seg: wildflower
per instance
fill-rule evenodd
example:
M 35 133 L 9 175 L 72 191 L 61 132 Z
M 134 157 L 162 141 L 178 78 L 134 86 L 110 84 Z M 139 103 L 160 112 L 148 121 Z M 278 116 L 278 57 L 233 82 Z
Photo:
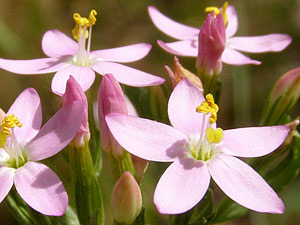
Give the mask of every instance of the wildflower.
M 245 163 L 233 156 L 244 157 L 256 157 L 265 155 L 276 149 L 285 139 L 289 131 L 288 126 L 249 127 L 222 131 L 221 127 L 216 129 L 216 123 L 218 107 L 214 102 L 213 96 L 208 95 L 206 101 L 199 89 L 186 79 L 183 79 L 175 88 L 171 95 L 168 105 L 168 113 L 172 126 L 167 125 L 146 119 L 115 113 L 105 116 L 108 126 L 112 134 L 121 146 L 131 153 L 147 160 L 163 162 L 173 162 L 167 169 L 158 182 L 154 196 L 154 201 L 160 213 L 169 214 L 176 214 L 186 212 L 194 206 L 202 199 L 208 188 L 211 177 L 224 192 L 232 199 L 243 206 L 255 211 L 273 213 L 283 213 L 284 205 L 282 201 L 261 176 Z
M 142 43 L 115 48 L 94 51 L 90 51 L 91 41 L 92 27 L 95 23 L 96 10 L 92 10 L 88 19 L 82 17 L 77 13 L 73 15 L 76 25 L 72 32 L 74 37 L 78 42 L 77 43 L 58 30 L 50 30 L 45 33 L 42 40 L 42 46 L 43 52 L 49 57 L 40 59 L 26 60 L 16 60 L 0 59 L 0 68 L 18 74 L 40 74 L 56 72 L 53 78 L 51 86 L 53 92 L 61 96 L 65 91 L 67 81 L 71 74 L 80 85 L 84 91 L 88 90 L 93 83 L 95 78 L 95 71 L 103 76 L 106 73 L 113 73 L 117 80 L 121 83 L 133 86 L 137 86 L 141 87 L 146 86 L 157 85 L 163 83 L 164 79 L 118 63 L 126 63 L 136 61 L 146 56 L 151 48 L 150 44 Z M 87 43 L 85 38 L 88 38 Z
M 68 197 L 64 187 L 58 176 L 48 167 L 42 163 L 36 162 L 52 156 L 61 150 L 72 140 L 80 126 L 83 115 L 83 103 L 78 101 L 67 105 L 59 111 L 40 129 L 42 119 L 42 115 L 39 96 L 34 89 L 30 88 L 22 92 L 12 105 L 1 123 L 0 136 L 0 202 L 4 199 L 14 184 L 18 193 L 27 204 L 35 210 L 43 214 L 53 216 L 60 216 L 64 214 L 67 208 L 68 202 Z
M 228 8 L 225 2 L 223 8 L 227 7 L 226 11 L 217 9 L 216 7 L 208 8 L 208 11 L 215 11 L 215 14 L 222 12 L 223 16 L 227 18 L 225 22 L 226 28 L 226 40 L 225 49 L 222 55 L 222 61 L 225 63 L 234 65 L 255 64 L 257 65 L 261 63 L 257 60 L 253 60 L 242 54 L 238 51 L 251 52 L 249 53 L 276 52 L 281 51 L 287 47 L 291 42 L 290 36 L 283 34 L 270 34 L 261 36 L 239 37 L 234 37 L 238 26 L 238 18 L 234 6 L 229 5 Z M 181 56 L 198 57 L 198 39 L 199 29 L 178 23 L 165 16 L 154 7 L 150 5 L 148 11 L 153 22 L 157 28 L 166 34 L 180 41 L 169 43 L 165 43 L 160 40 L 157 41 L 160 47 L 161 47 L 169 53 Z

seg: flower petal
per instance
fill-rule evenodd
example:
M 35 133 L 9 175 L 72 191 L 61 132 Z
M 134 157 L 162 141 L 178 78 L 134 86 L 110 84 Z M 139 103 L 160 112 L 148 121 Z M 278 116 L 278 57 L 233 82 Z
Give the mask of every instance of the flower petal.
M 116 48 L 105 49 L 101 50 L 93 51 L 89 54 L 93 57 L 98 57 L 101 59 L 99 60 L 104 59 L 105 61 L 122 62 L 124 63 L 129 62 L 133 62 L 143 58 L 148 54 L 151 49 L 152 46 L 150 44 L 142 43 L 137 43 L 139 44 L 135 44 Z
M 41 160 L 49 157 L 57 153 L 65 147 L 74 137 L 80 126 L 82 122 L 84 110 L 84 105 L 82 101 L 75 101 L 65 106 L 60 110 L 44 125 L 36 136 L 28 144 L 28 145 L 24 148 L 28 150 L 28 159 L 35 161 Z
M 200 30 L 196 28 L 184 25 L 174 21 L 164 15 L 158 10 L 154 7 L 149 5 L 148 10 L 151 19 L 156 27 L 163 32 L 168 35 L 172 37 L 180 40 L 191 39 L 197 39 L 198 34 Z
M 196 107 L 200 105 L 205 100 L 203 95 L 195 85 L 187 79 L 182 79 L 184 80 L 180 81 L 174 89 L 170 97 L 168 105 L 168 113 L 170 121 L 172 126 L 180 130 L 189 136 L 196 133 L 199 133 L 201 129 L 203 121 L 203 115 L 196 112 Z
M 14 179 L 16 189 L 19 194 L 27 204 L 35 210 L 45 215 L 54 216 L 59 216 L 63 215 L 66 211 L 68 204 L 68 196 L 62 183 L 58 176 L 49 168 L 45 165 L 35 162 L 27 162 L 24 166 L 17 169 Z
M 123 65 L 117 63 L 109 62 L 100 62 L 102 63 L 97 63 L 92 66 L 93 69 L 100 74 L 103 75 L 107 73 L 112 73 L 115 78 L 121 83 L 132 86 L 139 87 L 158 85 L 164 83 L 164 79 L 159 77 L 139 70 Z
M 225 130 L 223 139 L 222 143 L 224 144 L 224 148 L 222 151 L 230 155 L 242 157 L 257 157 L 265 155 L 270 153 L 280 146 L 282 144 L 289 132 L 289 126 L 269 126 L 267 127 L 256 127 L 242 128 L 229 130 Z
M 43 51 L 47 56 L 52 57 L 57 57 L 76 54 L 78 49 L 78 44 L 59 30 L 48 30 L 44 35 L 42 41 L 42 47 Z
M 68 80 L 70 76 L 71 74 L 74 78 L 79 84 L 83 90 L 84 92 L 90 88 L 93 83 L 95 78 L 95 74 L 94 71 L 89 68 L 90 67 L 71 65 L 69 63 L 69 66 L 57 72 L 52 79 L 51 88 L 53 92 L 59 95 L 63 95 L 65 92 L 67 80 Z
M 6 167 L 0 167 L 0 202 L 2 202 L 5 197 L 6 197 L 10 190 L 13 185 L 13 181 L 15 172 L 15 169 Z
M 229 5 L 226 10 L 226 12 L 228 19 L 228 25 L 226 29 L 226 37 L 230 37 L 234 35 L 236 33 L 238 26 L 238 19 L 236 11 L 234 6 L 230 5 Z
M 278 52 L 284 50 L 291 42 L 291 38 L 289 35 L 281 34 L 271 34 L 267 35 L 260 36 L 240 37 L 231 37 L 226 43 L 228 47 L 238 50 L 248 52 L 254 53 L 271 52 Z
M 105 117 L 108 126 L 112 134 L 119 144 L 125 149 L 131 153 L 141 158 L 153 161 L 171 162 L 182 153 L 185 149 L 185 145 L 187 142 L 187 138 L 184 134 L 170 126 L 157 122 L 146 119 L 115 113 L 111 113 Z
M 198 40 L 188 40 L 180 41 L 169 43 L 165 43 L 159 40 L 157 42 L 159 46 L 169 53 L 180 56 L 195 57 L 197 57 L 198 53 Z
M 65 67 L 64 59 L 43 58 L 38 59 L 24 60 L 17 60 L 1 59 L 0 57 L 0 68 L 8 71 L 13 73 L 20 74 L 28 75 L 39 74 L 50 73 L 55 72 L 64 67 Z
M 42 120 L 42 115 L 40 99 L 38 93 L 32 88 L 28 88 L 21 93 L 17 98 L 10 108 L 7 115 L 14 114 L 20 121 L 22 125 L 20 128 L 16 126 L 14 129 L 15 134 L 19 143 L 24 143 L 28 141 L 34 137 L 40 129 Z
M 234 157 L 226 155 L 221 154 L 209 161 L 208 166 L 209 171 L 213 179 L 224 192 L 227 195 L 233 200 L 245 207 L 255 211 L 261 212 L 272 213 L 284 213 L 284 205 L 281 199 L 277 195 L 274 191 L 258 173 L 245 163 L 238 159 Z
M 226 47 L 222 55 L 222 61 L 225 63 L 233 65 L 242 65 L 249 64 L 260 65 L 261 63 L 261 62 L 254 60 L 253 60 L 237 51 L 231 48 L 227 47 Z
M 196 161 L 191 158 L 183 158 L 176 161 L 169 166 L 160 179 L 157 185 L 154 195 L 154 202 L 159 212 L 163 214 L 176 214 L 183 213 L 187 211 L 196 205 L 203 197 L 207 190 L 209 186 L 210 180 L 210 175 L 206 165 L 200 161 Z

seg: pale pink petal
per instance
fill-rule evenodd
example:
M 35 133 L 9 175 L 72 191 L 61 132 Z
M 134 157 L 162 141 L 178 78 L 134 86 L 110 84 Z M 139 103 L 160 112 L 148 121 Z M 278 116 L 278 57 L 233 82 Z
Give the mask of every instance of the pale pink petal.
M 150 86 L 162 84 L 165 80 L 164 79 L 159 77 L 139 70 L 123 65 L 117 63 L 109 62 L 100 62 L 93 65 L 92 68 L 93 69 L 100 74 L 103 75 L 107 73 L 111 73 L 118 81 L 119 82 L 128 85 L 138 87 Z
M 156 27 L 163 32 L 168 35 L 172 37 L 180 40 L 189 39 L 197 39 L 198 34 L 200 30 L 196 28 L 184 25 L 174 21 L 164 15 L 154 7 L 149 5 L 148 10 L 151 19 Z
M 180 56 L 195 57 L 197 57 L 198 53 L 198 41 L 197 39 L 195 40 L 188 40 L 180 41 L 169 43 L 165 43 L 159 40 L 157 41 L 158 45 L 166 51 L 172 54 Z
M 261 62 L 254 60 L 253 60 L 237 51 L 231 48 L 227 47 L 226 47 L 222 55 L 222 61 L 225 63 L 233 65 L 242 65 L 249 64 L 260 65 L 261 63 Z
M 7 115 L 13 114 L 21 121 L 22 127 L 15 126 L 14 131 L 16 136 L 19 143 L 24 143 L 34 137 L 39 130 L 41 125 L 42 119 L 42 114 L 39 95 L 33 88 L 28 88 L 21 93 L 17 98 L 8 111 Z
M 98 57 L 101 62 L 101 60 L 105 61 L 122 62 L 124 63 L 129 62 L 133 62 L 143 58 L 148 54 L 151 49 L 151 45 L 149 44 L 143 43 L 140 43 L 136 44 L 120 47 L 115 48 L 93 51 L 89 54 L 97 60 Z
M 203 121 L 203 116 L 204 114 L 196 112 L 196 107 L 200 105 L 205 100 L 203 95 L 195 85 L 187 79 L 183 79 L 183 80 L 179 82 L 173 91 L 170 97 L 168 105 L 168 113 L 170 121 L 172 126 L 180 130 L 189 136 L 193 134 L 199 133 L 201 129 Z
M 83 90 L 84 92 L 90 88 L 93 83 L 95 78 L 95 74 L 93 70 L 92 71 L 89 67 L 83 66 L 78 66 L 69 64 L 69 66 L 57 72 L 52 79 L 51 88 L 53 92 L 59 95 L 63 95 L 65 92 L 67 80 L 71 77 L 70 76 L 71 74 L 74 78 L 79 84 Z
M 65 67 L 66 65 L 64 62 L 65 59 L 44 58 L 39 59 L 23 60 L 17 60 L 1 59 L 0 57 L 0 68 L 7 71 L 18 74 L 30 75 L 39 74 L 50 73 L 58 71 L 60 69 Z
M 289 126 L 269 126 L 267 127 L 256 127 L 242 128 L 229 130 L 225 130 L 223 139 L 222 144 L 224 144 L 224 149 L 221 150 L 227 154 L 242 157 L 257 157 L 265 155 L 270 153 L 280 146 L 282 144 L 289 132 Z
M 234 157 L 226 155 L 220 154 L 209 161 L 208 166 L 209 171 L 213 179 L 222 190 L 227 195 L 233 200 L 239 204 L 245 207 L 255 211 L 269 213 L 284 213 L 284 205 L 282 201 L 272 189 L 266 182 L 258 173 L 245 163 L 238 159 Z
M 15 172 L 15 169 L 6 167 L 0 167 L 0 203 L 2 202 L 5 197 L 6 197 L 10 190 L 13 185 L 13 181 Z
M 52 57 L 57 57 L 76 54 L 78 49 L 78 44 L 73 40 L 60 31 L 58 30 L 48 30 L 44 35 L 42 41 L 42 47 L 43 51 L 47 56 Z
M 23 199 L 27 204 L 35 210 L 45 215 L 54 216 L 59 216 L 63 215 L 66 211 L 68 204 L 68 196 L 62 183 L 58 176 L 49 168 L 41 163 L 33 162 L 27 162 L 24 166 L 17 169 L 14 179 L 15 186 L 18 193 Z
M 125 94 L 124 96 L 128 112 L 128 115 L 134 116 L 138 116 L 138 114 L 133 104 L 130 100 Z
M 267 35 L 260 36 L 240 37 L 232 37 L 227 40 L 227 46 L 234 49 L 242 51 L 254 53 L 271 52 L 276 52 L 284 50 L 291 42 L 291 38 L 289 35 L 281 34 L 271 34 Z
M 170 126 L 157 122 L 146 119 L 116 113 L 112 113 L 105 117 L 107 124 L 112 134 L 119 144 L 125 149 L 131 153 L 141 158 L 146 159 L 152 161 L 156 161 L 169 162 L 173 161 L 185 151 L 185 146 L 188 142 L 187 138 L 184 134 Z
M 44 125 L 36 136 L 30 142 L 25 148 L 28 152 L 28 159 L 35 161 L 41 160 L 49 157 L 57 153 L 65 147 L 74 137 L 80 126 L 82 122 L 84 111 L 84 105 L 83 101 L 75 101 L 65 106 L 60 110 Z
M 187 211 L 196 205 L 203 197 L 207 190 L 209 186 L 210 180 L 210 175 L 206 165 L 200 161 L 196 161 L 192 158 L 183 158 L 176 161 L 169 166 L 160 179 L 157 185 L 154 195 L 154 202 L 159 212 L 163 214 L 176 214 L 183 213 Z
M 238 19 L 236 11 L 234 6 L 230 5 L 229 5 L 226 10 L 226 12 L 228 19 L 228 24 L 226 30 L 226 37 L 230 37 L 234 35 L 236 33 L 238 26 Z

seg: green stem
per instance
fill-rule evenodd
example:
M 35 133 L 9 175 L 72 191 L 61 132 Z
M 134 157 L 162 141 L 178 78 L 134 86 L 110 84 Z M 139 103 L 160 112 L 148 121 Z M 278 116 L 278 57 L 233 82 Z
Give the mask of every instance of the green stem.
M 127 171 L 130 171 L 133 176 L 135 176 L 135 173 L 130 153 L 126 152 L 128 151 L 123 150 L 123 152 L 121 156 L 117 157 L 111 156 L 111 161 L 112 171 L 114 182 L 116 182 L 123 173 Z

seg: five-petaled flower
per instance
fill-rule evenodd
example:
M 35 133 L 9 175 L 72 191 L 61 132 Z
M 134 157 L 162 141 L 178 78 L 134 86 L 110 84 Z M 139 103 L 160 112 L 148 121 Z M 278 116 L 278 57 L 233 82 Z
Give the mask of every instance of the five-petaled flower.
M 146 86 L 158 85 L 164 82 L 163 78 L 126 66 L 119 64 L 137 61 L 147 55 L 151 48 L 151 44 L 141 43 L 115 48 L 94 51 L 90 51 L 92 26 L 96 20 L 96 11 L 92 10 L 88 19 L 80 17 L 78 13 L 73 14 L 76 25 L 72 32 L 74 37 L 79 42 L 77 43 L 58 30 L 50 30 L 45 33 L 42 40 L 42 46 L 43 52 L 49 57 L 40 59 L 26 60 L 16 60 L 0 59 L 0 68 L 18 74 L 40 74 L 56 72 L 53 78 L 51 86 L 53 92 L 60 95 L 64 94 L 67 80 L 71 74 L 80 85 L 84 91 L 88 90 L 93 83 L 95 78 L 95 71 L 100 74 L 112 73 L 119 82 L 128 85 L 141 87 Z M 85 38 L 88 38 L 87 43 Z
M 168 107 L 168 113 L 172 126 L 167 125 L 146 119 L 115 113 L 110 114 L 106 116 L 106 121 L 111 132 L 120 145 L 133 154 L 150 161 L 173 162 L 167 169 L 158 182 L 154 196 L 154 201 L 160 213 L 171 214 L 182 213 L 190 209 L 200 201 L 208 189 L 211 177 L 224 192 L 232 199 L 243 206 L 255 211 L 271 213 L 284 213 L 284 203 L 258 173 L 245 163 L 233 156 L 244 157 L 257 157 L 265 155 L 279 147 L 286 137 L 289 131 L 287 126 L 275 126 L 240 128 L 223 131 L 221 128 L 216 128 L 216 123 L 218 107 L 210 94 L 206 96 L 206 102 L 200 90 L 185 78 L 175 88 L 170 97 Z
M 53 216 L 60 216 L 64 214 L 68 205 L 68 196 L 62 183 L 58 176 L 48 167 L 42 163 L 36 162 L 50 157 L 62 150 L 74 137 L 80 126 L 83 118 L 83 112 L 84 106 L 82 101 L 76 101 L 65 106 L 59 111 L 41 128 L 42 114 L 39 96 L 34 89 L 28 88 L 20 94 L 4 117 L 1 121 L 0 134 L 0 202 L 4 199 L 14 184 L 16 189 L 19 194 L 28 205 L 37 211 L 43 214 Z
M 291 42 L 291 37 L 284 34 L 271 34 L 259 36 L 241 37 L 233 37 L 237 30 L 238 24 L 238 18 L 234 6 L 229 5 L 224 13 L 225 24 L 227 24 L 226 33 L 226 46 L 222 56 L 222 61 L 225 63 L 234 65 L 255 64 L 260 64 L 258 60 L 253 60 L 242 54 L 238 51 L 251 52 L 249 53 L 276 52 L 281 51 L 287 47 Z M 183 56 L 198 57 L 198 39 L 199 29 L 178 23 L 165 16 L 154 7 L 150 5 L 148 11 L 153 22 L 157 28 L 166 34 L 180 41 L 169 43 L 165 43 L 160 40 L 157 41 L 160 47 L 161 47 L 168 52 L 175 55 Z M 222 11 L 214 7 L 210 7 L 207 9 L 214 10 L 216 14 Z

